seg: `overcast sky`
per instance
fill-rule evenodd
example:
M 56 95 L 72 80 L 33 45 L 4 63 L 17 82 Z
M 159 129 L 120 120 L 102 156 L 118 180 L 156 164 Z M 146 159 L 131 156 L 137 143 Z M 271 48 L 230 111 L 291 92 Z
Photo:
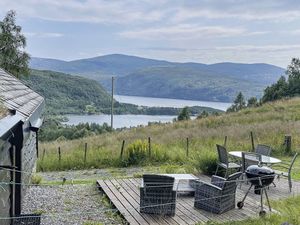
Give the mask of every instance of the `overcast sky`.
M 31 56 L 53 58 L 68 60 L 91 57 L 107 54 L 118 53 L 182 62 L 191 61 L 205 63 L 212 63 L 225 61 L 250 63 L 257 62 L 271 63 L 286 68 L 292 57 L 300 57 L 300 0 L 294 0 L 180 0 L 27 0 L 0 0 L 0 15 L 2 20 L 8 10 L 13 9 L 17 12 L 17 23 L 22 26 L 28 42 L 27 50 Z

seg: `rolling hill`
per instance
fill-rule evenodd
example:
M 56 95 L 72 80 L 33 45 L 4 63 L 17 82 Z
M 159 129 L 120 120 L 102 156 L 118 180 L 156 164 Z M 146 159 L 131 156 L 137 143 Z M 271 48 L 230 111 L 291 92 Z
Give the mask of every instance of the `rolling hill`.
M 52 59 L 32 58 L 30 64 L 31 68 L 52 70 L 77 75 L 96 80 L 109 90 L 111 85 L 109 80 L 111 76 L 116 76 L 116 93 L 126 95 L 188 99 L 199 100 L 231 102 L 239 91 L 242 91 L 246 97 L 254 96 L 260 97 L 265 87 L 274 82 L 284 73 L 284 69 L 273 65 L 259 63 L 253 64 L 231 63 L 220 63 L 207 65 L 199 63 L 178 63 L 117 54 L 112 54 L 93 58 L 70 61 L 65 61 Z
M 47 114 L 55 114 L 78 113 L 84 113 L 86 109 L 86 105 L 94 105 L 97 112 L 104 112 L 110 110 L 110 97 L 102 86 L 92 80 L 87 79 L 77 76 L 68 75 L 60 72 L 47 71 L 31 70 L 29 77 L 23 77 L 22 79 L 24 83 L 40 94 L 45 97 L 47 110 Z

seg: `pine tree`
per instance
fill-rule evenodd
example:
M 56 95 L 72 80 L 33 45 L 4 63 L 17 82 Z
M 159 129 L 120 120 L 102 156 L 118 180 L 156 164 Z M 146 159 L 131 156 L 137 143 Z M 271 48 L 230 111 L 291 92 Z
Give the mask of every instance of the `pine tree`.
M 185 107 L 181 110 L 180 114 L 179 114 L 177 119 L 179 120 L 177 121 L 186 120 L 190 120 L 190 115 L 189 108 L 187 107 Z

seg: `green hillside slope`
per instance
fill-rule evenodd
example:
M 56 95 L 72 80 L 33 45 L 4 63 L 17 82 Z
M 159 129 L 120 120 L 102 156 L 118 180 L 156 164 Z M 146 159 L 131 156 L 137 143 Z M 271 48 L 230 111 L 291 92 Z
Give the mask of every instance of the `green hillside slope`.
M 60 145 L 64 152 L 66 161 L 61 162 L 59 166 L 56 161 L 57 155 L 57 142 L 42 143 L 41 148 L 47 149 L 48 155 L 47 159 L 39 163 L 39 168 L 45 170 L 52 170 L 97 167 L 139 165 L 163 165 L 174 164 L 179 166 L 185 172 L 201 171 L 209 174 L 215 170 L 216 154 L 216 144 L 222 144 L 226 135 L 228 150 L 239 150 L 243 151 L 251 149 L 250 131 L 254 132 L 254 138 L 255 144 L 265 144 L 270 145 L 273 149 L 272 155 L 282 157 L 284 154 L 283 139 L 285 134 L 291 134 L 293 139 L 292 150 L 299 151 L 300 147 L 300 138 L 298 134 L 300 133 L 300 98 L 295 98 L 290 100 L 284 100 L 254 108 L 248 108 L 235 113 L 229 113 L 218 116 L 211 116 L 203 119 L 180 122 L 169 124 L 154 125 L 142 128 L 136 128 L 119 132 L 115 132 L 97 136 L 89 137 L 78 140 L 60 142 Z M 86 166 L 79 163 L 84 143 L 89 143 L 89 153 Z M 125 154 L 122 160 L 119 157 L 122 140 L 126 140 Z M 152 153 L 149 158 L 148 151 L 147 137 L 151 137 L 152 143 Z M 189 137 L 189 157 L 186 156 L 186 138 Z
M 131 95 L 135 96 L 164 97 L 169 98 L 190 99 L 211 101 L 232 102 L 238 91 L 242 91 L 246 97 L 255 96 L 260 96 L 260 92 L 264 89 L 264 84 L 261 83 L 254 80 L 237 79 L 233 76 L 227 76 L 207 70 L 205 71 L 183 66 L 170 66 L 166 67 L 158 67 L 141 70 L 124 77 L 116 78 L 116 90 L 118 94 Z
M 87 105 L 94 105 L 97 111 L 101 112 L 105 112 L 109 110 L 110 106 L 110 97 L 102 87 L 97 83 L 91 80 L 76 76 L 73 76 L 57 72 L 47 71 L 31 70 L 29 78 L 23 78 L 23 81 L 30 87 L 45 97 L 46 101 L 47 112 L 50 114 L 81 113 L 85 112 Z

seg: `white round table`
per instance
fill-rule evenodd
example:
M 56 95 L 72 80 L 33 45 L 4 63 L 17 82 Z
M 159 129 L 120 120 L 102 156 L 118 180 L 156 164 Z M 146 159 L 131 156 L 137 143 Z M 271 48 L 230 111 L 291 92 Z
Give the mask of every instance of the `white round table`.
M 262 155 L 261 156 L 261 163 L 266 164 L 272 164 L 281 163 L 281 160 L 273 157 Z M 242 151 L 230 151 L 229 154 L 235 157 L 242 158 Z

